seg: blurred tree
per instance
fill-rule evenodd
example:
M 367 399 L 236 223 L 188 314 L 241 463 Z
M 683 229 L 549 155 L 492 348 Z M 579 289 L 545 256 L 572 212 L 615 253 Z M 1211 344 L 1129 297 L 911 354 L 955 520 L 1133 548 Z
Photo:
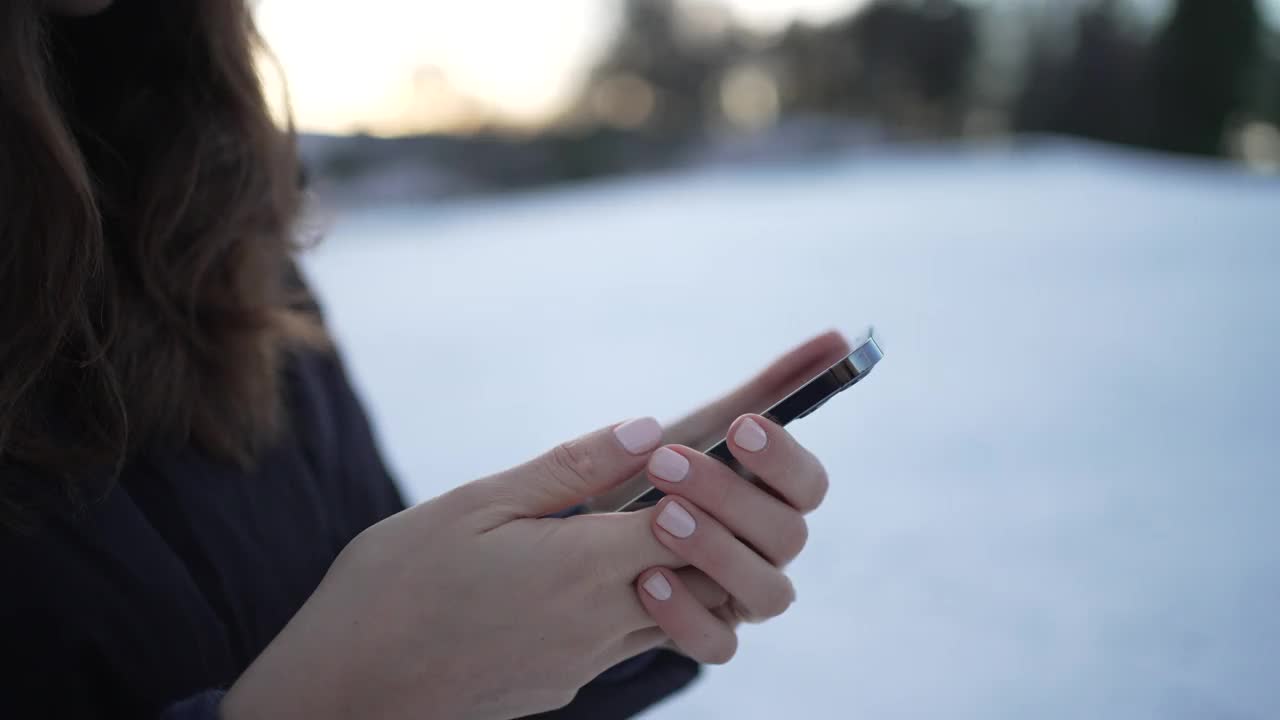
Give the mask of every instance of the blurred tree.
M 963 126 L 970 74 L 977 48 L 976 12 L 955 0 L 879 0 L 867 8 L 826 28 L 792 25 L 775 50 L 785 68 L 786 109 L 795 112 L 852 115 L 874 119 L 898 135 L 939 137 L 957 134 Z
M 977 41 L 974 11 L 954 0 L 930 0 L 907 2 L 882 0 L 854 19 L 852 35 L 855 43 L 861 47 L 865 74 L 871 81 L 871 98 L 887 125 L 904 129 L 909 134 L 933 137 L 956 135 L 962 130 L 968 96 L 970 71 L 976 57 Z
M 597 122 L 633 129 L 642 129 L 657 135 L 677 137 L 700 132 L 711 117 L 714 84 L 733 59 L 742 49 L 724 12 L 707 3 L 688 0 L 624 0 L 620 30 L 588 81 L 584 103 L 586 114 Z
M 850 133 L 849 138 L 952 138 L 978 127 L 1071 135 L 1113 143 L 1211 155 L 1227 152 L 1226 135 L 1251 122 L 1256 146 L 1267 119 L 1280 120 L 1280 52 L 1259 63 L 1262 21 L 1255 0 L 1174 0 L 1167 24 L 1159 28 L 1130 0 L 1050 0 L 1024 4 L 954 0 L 873 0 L 845 17 L 823 25 L 796 23 L 774 36 L 752 35 L 712 0 L 620 0 L 620 27 L 561 127 L 571 131 L 543 158 L 573 178 L 675 160 L 694 142 L 723 129 L 758 131 L 797 115 L 866 120 L 872 131 Z M 992 73 L 991 57 L 999 60 L 1000 73 Z
M 1036 30 L 1031 46 L 1023 88 L 1014 108 L 1015 126 L 1018 131 L 1063 134 L 1119 144 L 1141 143 L 1150 115 L 1150 92 L 1145 86 L 1146 49 L 1143 40 L 1124 18 L 1121 3 L 1116 0 L 1104 0 L 1074 12 L 1073 33 L 1062 43 L 1060 21 L 1057 17 Z
M 1257 113 L 1275 126 L 1280 127 L 1280 32 L 1273 30 L 1266 34 L 1265 49 L 1256 81 Z
M 1155 44 L 1152 61 L 1152 80 L 1156 121 L 1151 133 L 1151 146 L 1171 152 L 1202 155 L 1222 155 L 1226 149 L 1227 132 L 1234 114 L 1249 102 L 1252 75 L 1260 59 L 1262 20 L 1255 0 L 1178 0 L 1170 20 Z
M 358 138 L 316 145 L 309 166 L 319 177 L 357 185 L 386 165 L 402 169 L 408 157 L 449 171 L 427 179 L 436 192 L 469 192 L 481 188 L 515 188 L 658 168 L 700 157 L 698 145 L 720 131 L 754 134 L 798 116 L 810 116 L 772 135 L 727 141 L 722 147 L 782 153 L 891 139 L 946 138 L 966 133 L 1049 132 L 1183 153 L 1233 156 L 1265 171 L 1280 172 L 1280 32 L 1264 27 L 1258 0 L 1172 0 L 1167 22 L 1160 27 L 1131 0 L 872 0 L 848 15 L 820 25 L 794 23 L 781 33 L 752 33 L 713 0 L 616 0 L 621 16 L 617 32 L 570 107 L 555 125 L 532 135 L 481 127 L 473 137 Z M 459 97 L 428 67 L 414 76 L 418 108 L 453 107 L 462 115 L 484 115 L 472 101 Z
M 793 23 L 783 34 L 773 52 L 782 68 L 782 90 L 784 111 L 788 112 L 860 115 L 870 111 L 863 83 L 860 49 L 837 27 L 816 27 L 801 23 Z

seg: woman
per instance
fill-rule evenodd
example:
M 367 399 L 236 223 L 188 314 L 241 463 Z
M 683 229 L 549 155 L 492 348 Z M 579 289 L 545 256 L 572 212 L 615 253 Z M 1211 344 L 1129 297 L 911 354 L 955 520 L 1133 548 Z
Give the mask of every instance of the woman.
M 667 431 L 645 417 L 590 433 L 528 463 L 406 510 L 378 455 L 368 424 L 291 260 L 290 240 L 299 202 L 292 138 L 271 124 L 251 60 L 255 37 L 245 0 L 9 0 L 0 7 L 0 514 L 0 717 L 221 718 L 439 717 L 506 718 L 546 711 L 553 717 L 625 718 L 690 682 L 699 662 L 726 662 L 734 652 L 738 618 L 769 618 L 787 609 L 794 591 L 780 570 L 805 544 L 804 513 L 818 506 L 827 485 L 821 465 L 781 429 L 750 414 L 846 353 L 844 339 L 829 333 L 792 352 L 747 385 Z M 606 492 L 647 468 L 649 479 L 671 494 L 656 508 L 632 514 L 568 516 L 581 501 Z M 774 491 L 759 490 L 690 448 L 721 433 L 732 420 L 733 452 Z M 495 421 L 495 438 L 520 431 Z

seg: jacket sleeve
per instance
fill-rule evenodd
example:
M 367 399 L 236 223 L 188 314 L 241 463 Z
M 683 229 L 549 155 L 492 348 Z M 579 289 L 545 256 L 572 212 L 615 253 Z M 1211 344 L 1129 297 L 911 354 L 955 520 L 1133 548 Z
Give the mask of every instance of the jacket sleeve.
M 0 621 L 4 627 L 4 638 L 0 648 L 0 718 L 50 717 L 65 718 L 69 720 L 96 720 L 107 717 L 106 713 L 94 705 L 95 689 L 89 680 L 95 673 L 88 649 L 67 632 L 62 632 L 47 614 L 37 609 L 6 606 L 0 601 Z
M 675 652 L 659 650 L 635 658 L 608 671 L 582 689 L 571 703 L 563 708 L 534 716 L 537 720 L 622 720 L 640 713 L 689 685 L 698 676 L 699 666 L 695 661 Z
M 223 690 L 207 690 L 172 705 L 162 713 L 159 720 L 218 720 L 220 703 L 225 694 Z

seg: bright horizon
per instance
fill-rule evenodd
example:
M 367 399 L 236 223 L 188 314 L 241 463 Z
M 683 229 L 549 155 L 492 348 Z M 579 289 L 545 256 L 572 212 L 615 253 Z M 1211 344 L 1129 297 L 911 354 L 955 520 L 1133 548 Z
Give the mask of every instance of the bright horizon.
M 493 115 L 513 125 L 535 126 L 550 119 L 564 106 L 615 28 L 617 4 L 603 0 L 557 0 L 539 3 L 516 0 L 471 0 L 464 2 L 370 0 L 360 3 L 310 3 L 299 0 L 260 0 L 257 7 L 258 26 L 287 77 L 292 113 L 300 130 L 309 132 L 394 134 L 464 128 L 479 114 Z M 743 23 L 764 29 L 779 27 L 794 19 L 829 20 L 864 4 L 867 0 L 728 0 L 724 3 Z
M 345 134 L 359 131 L 382 135 L 465 129 L 484 119 L 515 127 L 536 127 L 554 118 L 568 103 L 593 61 L 601 54 L 615 27 L 620 0 L 555 0 L 540 3 L 521 0 L 420 1 L 369 0 L 359 3 L 313 3 L 302 0 L 258 0 L 256 14 L 259 27 L 287 80 L 293 118 L 301 131 Z M 794 20 L 829 21 L 866 4 L 870 0 L 719 0 L 740 22 L 761 30 L 777 29 Z M 1280 19 L 1280 0 L 1268 0 L 1263 6 L 1273 21 Z M 1156 13 L 1168 0 L 1129 0 Z M 283 93 L 270 89 L 277 108 Z M 1059 0 L 1020 0 L 1029 3 L 1051 3 Z M 269 79 L 275 73 L 269 66 L 264 73 Z

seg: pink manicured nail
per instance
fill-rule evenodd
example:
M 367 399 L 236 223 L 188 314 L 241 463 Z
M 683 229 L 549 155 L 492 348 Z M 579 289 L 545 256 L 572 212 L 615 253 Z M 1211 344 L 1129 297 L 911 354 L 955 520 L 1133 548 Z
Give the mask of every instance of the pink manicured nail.
M 649 451 L 656 447 L 661 442 L 662 428 L 655 419 L 646 417 L 628 421 L 616 427 L 614 433 L 619 442 L 630 454 L 639 455 Z
M 687 538 L 692 535 L 696 528 L 696 522 L 691 514 L 677 502 L 671 500 L 664 508 L 657 520 L 658 525 L 673 535 L 679 538 Z
M 665 481 L 673 483 L 681 482 L 687 474 L 690 467 L 688 459 L 678 452 L 665 447 L 657 450 L 652 456 L 649 462 L 649 470 L 657 477 Z
M 757 452 L 764 449 L 767 443 L 767 435 L 760 425 L 752 419 L 749 418 L 740 423 L 734 434 L 734 443 L 748 452 Z
M 660 601 L 666 601 L 672 596 L 672 588 L 669 582 L 661 572 L 654 572 L 642 585 L 651 596 Z

